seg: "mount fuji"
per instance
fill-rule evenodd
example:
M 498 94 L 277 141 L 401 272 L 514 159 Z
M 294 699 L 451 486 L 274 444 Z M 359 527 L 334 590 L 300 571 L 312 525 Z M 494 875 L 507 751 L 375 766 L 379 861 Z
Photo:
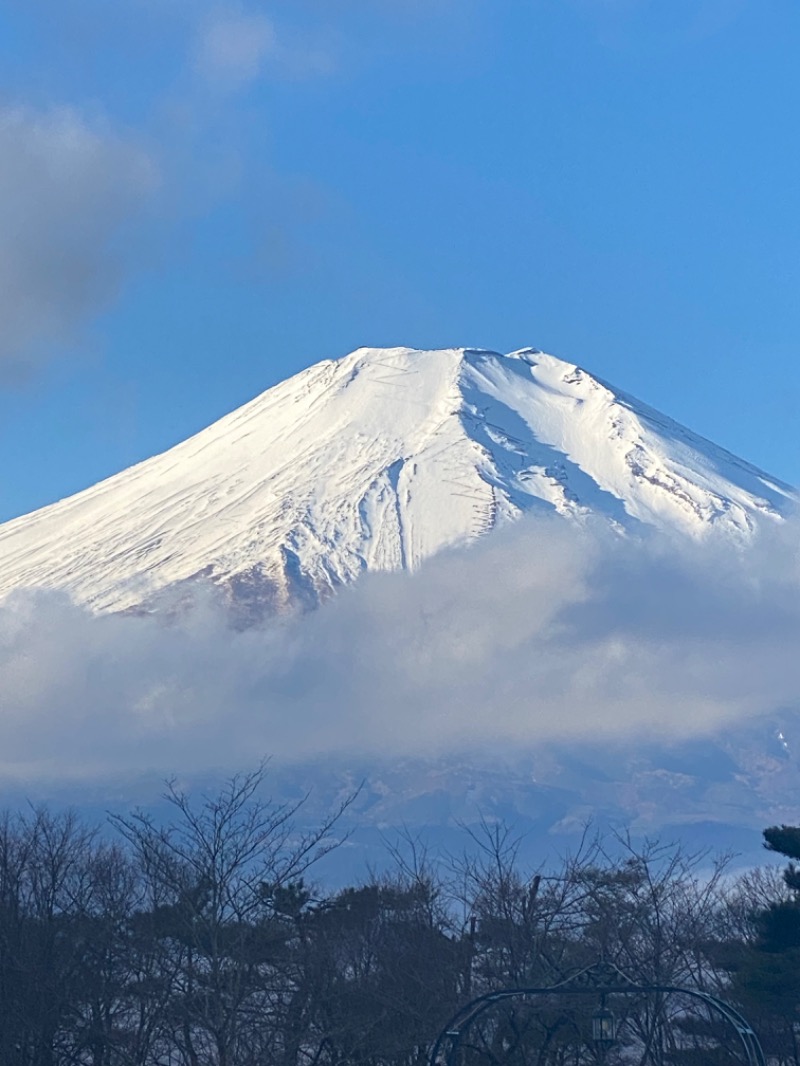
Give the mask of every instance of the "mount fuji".
M 305 796 L 312 787 L 323 812 L 363 782 L 353 814 L 353 844 L 379 863 L 384 829 L 393 826 L 423 827 L 456 849 L 455 826 L 501 819 L 528 834 L 533 849 L 571 842 L 589 817 L 642 832 L 673 833 L 690 844 L 734 847 L 758 861 L 760 827 L 798 821 L 800 711 L 796 703 L 793 578 L 781 553 L 797 491 L 572 364 L 530 348 L 504 355 L 477 349 L 362 348 L 337 361 L 324 361 L 283 382 L 183 443 L 62 501 L 0 526 L 0 597 L 25 588 L 59 590 L 71 597 L 9 597 L 0 650 L 5 657 L 1 747 L 14 771 L 43 762 L 54 776 L 95 747 L 144 774 L 160 744 L 181 759 L 222 766 L 227 750 L 268 751 L 287 761 L 276 769 L 281 794 Z M 491 532 L 535 514 L 563 516 L 565 544 L 596 540 L 604 548 L 587 571 L 592 597 L 572 582 L 577 556 L 566 560 L 566 590 L 541 586 L 559 607 L 554 625 L 535 622 L 540 586 L 521 581 L 527 562 L 535 575 L 548 566 L 547 537 L 558 538 L 559 519 L 522 521 L 504 538 Z M 166 625 L 209 583 L 231 611 L 185 612 L 187 625 Z M 636 569 L 652 545 L 689 569 L 658 569 L 651 582 Z M 360 582 L 351 597 L 332 595 L 367 571 L 420 571 L 418 581 L 383 576 Z M 433 555 L 486 536 L 485 549 L 422 564 Z M 454 745 L 426 746 L 427 724 L 454 739 Z M 631 705 L 645 722 L 665 726 L 624 731 Z M 698 579 L 705 567 L 733 557 L 742 563 Z M 738 718 L 713 715 L 728 704 L 748 707 Z M 757 559 L 778 550 L 766 580 Z M 426 671 L 407 669 L 424 645 Z M 495 562 L 504 550 L 514 563 L 505 573 Z M 451 563 L 461 590 L 451 603 Z M 649 529 L 665 531 L 668 539 L 638 536 Z M 614 558 L 633 559 L 633 569 L 611 565 Z
M 278 385 L 181 444 L 73 496 L 0 526 L 0 595 L 25 586 L 59 589 L 96 611 L 147 610 L 204 579 L 219 587 L 239 607 L 256 614 L 298 605 L 313 606 L 364 571 L 414 568 L 441 549 L 473 540 L 529 511 L 556 512 L 578 523 L 597 515 L 622 531 L 648 525 L 701 537 L 715 527 L 746 538 L 760 519 L 778 521 L 797 501 L 796 491 L 574 365 L 531 348 L 507 354 L 462 348 L 433 351 L 363 348 L 339 360 L 320 362 Z

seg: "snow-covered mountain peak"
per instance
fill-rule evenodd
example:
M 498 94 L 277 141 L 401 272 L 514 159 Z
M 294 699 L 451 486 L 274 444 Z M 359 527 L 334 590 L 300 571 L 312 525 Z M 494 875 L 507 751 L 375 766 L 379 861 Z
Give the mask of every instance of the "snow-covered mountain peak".
M 312 603 L 365 570 L 413 568 L 441 548 L 473 539 L 528 511 L 556 512 L 576 518 L 596 513 L 623 528 L 643 522 L 699 535 L 716 526 L 741 534 L 750 530 L 759 514 L 777 519 L 796 499 L 793 490 L 577 367 L 531 347 L 505 355 L 472 347 L 424 351 L 400 348 L 361 348 L 339 360 L 321 362 L 271 389 L 183 443 L 70 498 L 0 527 L 0 592 L 31 585 L 66 589 L 77 599 L 101 610 L 131 609 L 150 602 L 161 592 L 203 576 L 226 588 L 238 602 L 280 606 L 297 601 Z

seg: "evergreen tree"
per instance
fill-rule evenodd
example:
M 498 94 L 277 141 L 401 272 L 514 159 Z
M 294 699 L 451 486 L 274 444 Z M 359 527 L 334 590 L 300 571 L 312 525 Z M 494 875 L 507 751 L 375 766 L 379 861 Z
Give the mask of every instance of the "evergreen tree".
M 800 860 L 800 827 L 782 825 L 770 827 L 763 832 L 765 848 L 790 860 L 781 877 L 773 882 L 773 889 L 766 900 L 757 893 L 748 902 L 745 897 L 741 927 L 733 930 L 727 941 L 709 947 L 709 954 L 715 964 L 730 974 L 730 989 L 726 998 L 735 999 L 758 1033 L 768 1057 L 782 1063 L 800 1064 L 800 1048 L 795 1027 L 800 1007 L 800 872 L 793 860 Z

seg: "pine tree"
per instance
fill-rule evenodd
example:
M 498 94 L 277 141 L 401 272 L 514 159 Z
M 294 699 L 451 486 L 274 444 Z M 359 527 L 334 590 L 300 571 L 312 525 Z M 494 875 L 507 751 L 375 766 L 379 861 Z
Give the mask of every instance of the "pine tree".
M 800 827 L 781 825 L 763 830 L 764 847 L 790 860 L 783 873 L 784 895 L 763 906 L 754 907 L 749 923 L 752 933 L 750 942 L 739 940 L 729 944 L 715 961 L 731 973 L 731 993 L 758 1032 L 767 1055 L 785 1062 L 800 1063 L 800 1048 L 795 1027 L 800 1012 L 800 870 L 793 860 L 800 860 Z

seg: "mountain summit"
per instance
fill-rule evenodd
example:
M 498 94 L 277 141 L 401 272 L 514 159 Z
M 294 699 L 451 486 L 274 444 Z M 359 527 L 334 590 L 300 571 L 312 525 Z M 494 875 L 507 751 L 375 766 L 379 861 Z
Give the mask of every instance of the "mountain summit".
M 475 349 L 418 350 L 362 348 L 338 361 L 324 361 L 283 382 L 181 444 L 70 498 L 0 526 L 0 593 L 30 585 L 62 589 L 96 610 L 131 610 L 153 602 L 157 595 L 202 577 L 224 587 L 236 601 L 279 607 L 298 601 L 312 603 L 365 570 L 412 568 L 443 547 L 471 540 L 528 511 L 557 512 L 566 516 L 599 515 L 624 528 L 644 523 L 700 535 L 714 526 L 746 535 L 760 516 L 779 517 L 797 498 L 792 489 L 574 365 L 530 348 L 506 355 Z

